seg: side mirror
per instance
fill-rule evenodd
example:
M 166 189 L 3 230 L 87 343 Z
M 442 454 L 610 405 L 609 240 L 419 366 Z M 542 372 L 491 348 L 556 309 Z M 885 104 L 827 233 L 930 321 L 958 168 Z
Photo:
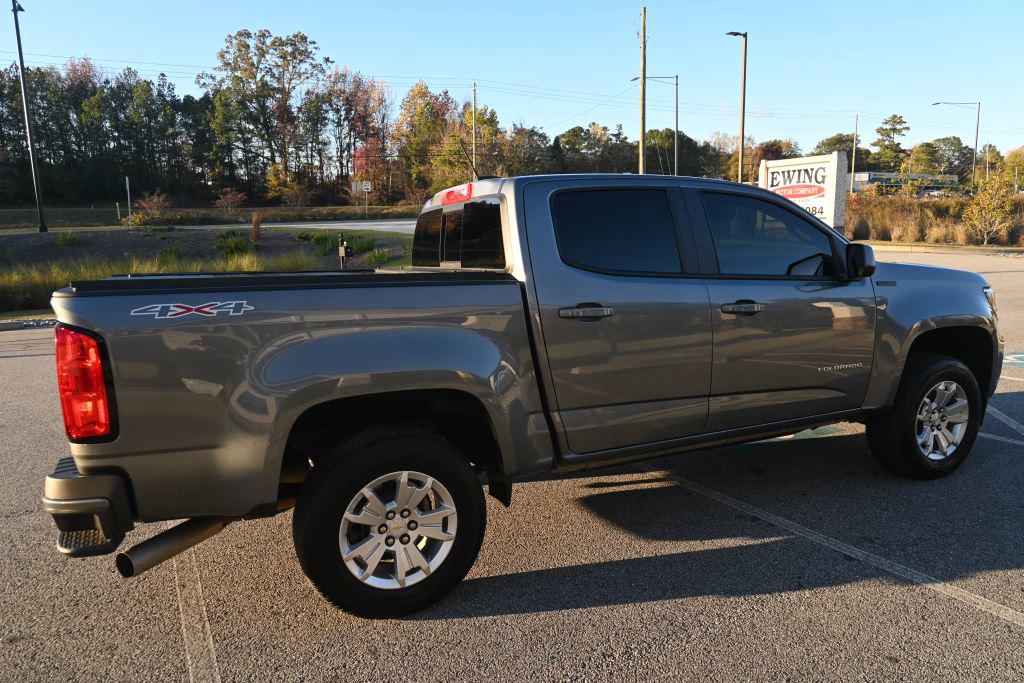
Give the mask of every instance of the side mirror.
M 846 272 L 847 278 L 852 280 L 865 278 L 871 276 L 875 271 L 875 260 L 872 247 L 861 243 L 851 243 L 846 246 Z

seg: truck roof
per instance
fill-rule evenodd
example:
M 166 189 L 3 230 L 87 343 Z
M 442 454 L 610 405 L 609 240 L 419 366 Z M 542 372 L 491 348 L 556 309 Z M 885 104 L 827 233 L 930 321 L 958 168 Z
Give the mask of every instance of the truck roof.
M 537 180 L 559 180 L 607 178 L 637 179 L 641 177 L 662 180 L 683 180 L 727 186 L 734 186 L 740 184 L 732 181 L 693 176 L 676 176 L 660 174 L 646 174 L 642 175 L 631 173 L 570 173 L 568 174 L 542 174 L 504 177 L 489 177 L 446 188 L 438 192 L 425 202 L 422 211 L 465 200 L 472 196 L 481 196 L 498 194 L 503 184 L 508 181 Z M 751 189 L 758 189 L 756 185 L 741 185 Z

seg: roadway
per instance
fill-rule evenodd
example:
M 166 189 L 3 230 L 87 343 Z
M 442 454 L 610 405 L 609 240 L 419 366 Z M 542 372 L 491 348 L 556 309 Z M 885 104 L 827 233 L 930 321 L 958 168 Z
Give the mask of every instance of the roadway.
M 134 580 L 121 580 L 110 557 L 68 561 L 52 549 L 56 531 L 38 506 L 43 478 L 67 450 L 54 386 L 51 330 L 0 332 L 0 526 L 9 548 L 0 558 L 0 617 L 4 634 L 0 668 L 9 680 L 202 680 L 333 679 L 337 680 L 710 679 L 1021 679 L 1024 675 L 1024 497 L 1024 354 L 1010 358 L 974 452 L 958 473 L 927 483 L 896 478 L 877 466 L 866 451 L 862 428 L 852 425 L 824 428 L 785 439 L 679 455 L 639 465 L 517 484 L 510 510 L 488 501 L 489 526 L 481 555 L 466 581 L 439 605 L 404 620 L 365 621 L 334 610 L 311 588 L 296 563 L 290 537 L 291 514 L 230 525 L 223 533 Z M 1024 259 L 994 256 L 878 252 L 881 258 L 951 265 L 986 273 L 998 291 L 1009 351 L 1024 351 Z M 133 543 L 165 526 L 150 524 L 132 533 Z

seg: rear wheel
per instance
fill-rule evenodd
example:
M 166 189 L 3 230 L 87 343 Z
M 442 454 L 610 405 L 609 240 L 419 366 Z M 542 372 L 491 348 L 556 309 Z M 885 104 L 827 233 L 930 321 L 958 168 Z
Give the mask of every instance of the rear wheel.
M 301 489 L 293 519 L 293 534 L 297 555 L 304 572 L 323 595 L 335 605 L 354 614 L 370 617 L 395 617 L 427 607 L 443 597 L 465 576 L 479 552 L 485 525 L 485 504 L 479 479 L 464 458 L 442 438 L 426 433 L 386 437 L 359 445 L 314 468 Z
M 873 419 L 867 425 L 867 438 L 872 455 L 883 465 L 905 476 L 925 479 L 945 476 L 962 464 L 972 448 L 976 438 L 983 406 L 976 378 L 966 366 L 956 359 L 932 354 L 921 354 L 908 360 L 897 398 L 891 412 Z

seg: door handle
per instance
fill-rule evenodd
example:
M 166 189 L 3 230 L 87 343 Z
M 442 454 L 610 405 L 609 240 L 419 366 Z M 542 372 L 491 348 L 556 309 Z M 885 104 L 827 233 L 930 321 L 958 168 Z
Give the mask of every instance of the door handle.
M 742 300 L 731 304 L 723 304 L 720 310 L 724 313 L 738 315 L 753 315 L 765 310 L 765 305 L 747 300 Z
M 558 314 L 560 318 L 582 320 L 593 320 L 610 317 L 614 314 L 614 309 L 610 307 L 600 306 L 578 306 L 576 307 L 559 309 Z

